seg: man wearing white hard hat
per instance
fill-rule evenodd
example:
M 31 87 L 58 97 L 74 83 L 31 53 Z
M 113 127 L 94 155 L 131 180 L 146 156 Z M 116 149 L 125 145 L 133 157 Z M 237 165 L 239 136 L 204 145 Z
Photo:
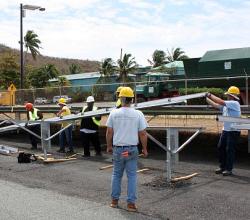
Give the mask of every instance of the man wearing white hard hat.
M 80 128 L 82 143 L 84 149 L 84 153 L 83 157 L 89 157 L 90 155 L 90 142 L 92 143 L 95 149 L 96 153 L 96 155 L 102 155 L 101 152 L 101 150 L 99 138 L 99 129 L 101 117 L 95 117 L 89 118 L 91 117 L 87 118 L 84 118 L 80 120 Z M 93 96 L 89 96 L 86 101 L 87 105 L 88 106 L 83 107 L 82 112 L 82 113 L 90 111 L 94 111 L 98 109 L 94 104 L 95 100 Z
M 218 145 L 219 157 L 219 168 L 215 170 L 215 174 L 222 174 L 223 176 L 227 176 L 232 175 L 232 171 L 234 163 L 235 146 L 240 135 L 240 133 L 238 130 L 231 127 L 234 123 L 228 122 L 224 122 L 222 131 Z M 240 89 L 234 86 L 231 86 L 225 94 L 227 95 L 227 100 L 225 101 L 218 97 L 210 93 L 206 93 L 206 99 L 207 103 L 214 107 L 222 111 L 222 115 L 225 116 L 237 117 L 241 117 L 240 100 Z

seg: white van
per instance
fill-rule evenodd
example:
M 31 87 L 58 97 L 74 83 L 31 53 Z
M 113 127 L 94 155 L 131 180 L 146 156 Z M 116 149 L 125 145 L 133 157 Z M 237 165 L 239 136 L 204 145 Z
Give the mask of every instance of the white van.
M 53 99 L 53 103 L 57 103 L 56 104 L 58 103 L 60 98 L 62 98 L 66 99 L 66 103 L 72 103 L 72 98 L 70 98 L 66 95 L 61 95 L 63 96 L 54 96 Z

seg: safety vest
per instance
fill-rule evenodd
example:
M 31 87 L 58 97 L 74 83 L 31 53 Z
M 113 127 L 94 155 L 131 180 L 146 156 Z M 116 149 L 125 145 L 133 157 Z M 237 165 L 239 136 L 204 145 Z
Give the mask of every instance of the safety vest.
M 95 117 L 92 117 L 93 122 L 98 126 L 100 126 L 100 120 L 95 119 Z M 84 106 L 86 107 L 83 107 L 82 113 L 86 112 L 85 111 L 88 107 L 89 106 Z M 94 111 L 98 109 L 97 107 L 93 106 L 93 109 L 92 110 Z M 81 124 L 81 119 L 80 122 Z
M 30 110 L 29 113 L 29 121 L 34 121 L 39 119 L 38 114 L 37 114 L 39 110 L 36 108 L 34 108 L 33 114 Z
M 117 107 L 121 105 L 121 99 L 119 98 L 116 103 L 116 107 Z

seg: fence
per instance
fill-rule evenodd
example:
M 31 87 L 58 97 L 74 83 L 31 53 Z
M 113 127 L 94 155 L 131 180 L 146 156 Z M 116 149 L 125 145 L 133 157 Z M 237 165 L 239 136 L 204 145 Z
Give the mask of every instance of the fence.
M 0 91 L 0 105 L 8 105 L 23 104 L 22 101 L 23 99 L 25 103 L 29 102 L 37 104 L 43 104 L 56 103 L 55 98 L 56 97 L 68 96 L 72 102 L 84 102 L 89 95 L 94 96 L 97 101 L 116 101 L 115 92 L 118 87 L 124 85 L 123 83 L 108 83 L 104 84 L 100 84 L 69 86 L 50 87 L 42 88 L 30 89 L 16 90 L 14 94 L 9 102 L 4 102 L 4 98 L 3 94 L 6 93 L 11 94 L 11 91 Z M 193 85 L 203 85 L 201 87 L 205 87 L 208 82 L 213 81 L 208 84 L 213 84 L 221 81 L 221 87 L 226 88 L 232 85 L 237 86 L 237 81 L 241 80 L 241 84 L 245 89 L 246 105 L 248 105 L 248 79 L 250 76 L 245 75 L 245 76 L 219 77 L 208 78 L 178 79 L 171 80 L 153 81 L 149 82 L 158 85 L 156 84 L 162 83 L 171 84 L 178 83 L 187 90 L 187 88 L 195 87 Z M 137 95 L 136 92 L 136 87 L 141 84 L 145 84 L 147 82 L 126 82 L 126 86 L 130 86 L 135 92 L 135 103 Z M 15 102 L 12 101 L 15 100 Z

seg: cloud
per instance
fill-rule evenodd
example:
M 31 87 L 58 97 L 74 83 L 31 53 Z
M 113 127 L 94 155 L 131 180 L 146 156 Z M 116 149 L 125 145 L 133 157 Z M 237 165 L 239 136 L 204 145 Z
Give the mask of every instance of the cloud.
M 249 31 L 250 16 L 249 1 L 235 3 L 235 1 L 219 1 L 221 2 L 195 0 L 191 2 L 185 0 L 175 1 L 159 1 L 152 3 L 145 0 L 122 0 L 118 1 L 106 0 L 67 0 L 63 1 L 55 0 L 51 1 L 37 0 L 36 4 L 40 5 L 46 8 L 46 12 L 32 11 L 27 11 L 27 15 L 24 19 L 24 34 L 28 30 L 33 30 L 38 34 L 39 38 L 42 42 L 43 49 L 41 53 L 48 56 L 95 60 L 102 60 L 103 58 L 110 57 L 117 61 L 120 55 L 120 49 L 123 48 L 123 53 L 131 53 L 139 64 L 148 65 L 147 61 L 156 49 L 167 51 L 167 48 L 180 47 L 191 57 L 196 57 L 201 56 L 208 50 L 243 47 L 249 46 L 250 29 Z M 1 1 L 0 9 L 3 13 L 0 14 L 0 30 L 1 42 L 7 45 L 15 48 L 19 48 L 20 29 L 19 27 L 20 17 L 19 4 L 16 4 L 16 0 Z M 26 3 L 31 4 L 32 0 L 27 0 Z M 175 6 L 176 2 L 180 7 Z

